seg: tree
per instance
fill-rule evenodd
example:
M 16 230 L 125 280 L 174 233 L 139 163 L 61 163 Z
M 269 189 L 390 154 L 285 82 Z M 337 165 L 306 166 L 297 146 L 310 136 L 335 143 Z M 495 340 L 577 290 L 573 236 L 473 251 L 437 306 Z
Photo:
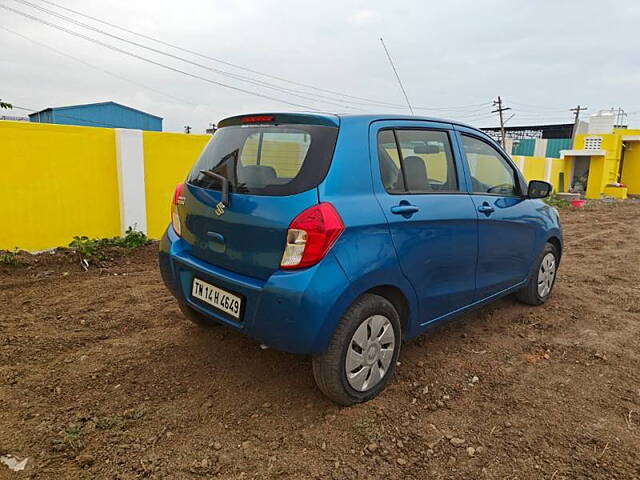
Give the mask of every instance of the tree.
M 1 98 L 0 101 L 0 109 L 11 109 L 14 107 L 9 103 L 3 102 Z

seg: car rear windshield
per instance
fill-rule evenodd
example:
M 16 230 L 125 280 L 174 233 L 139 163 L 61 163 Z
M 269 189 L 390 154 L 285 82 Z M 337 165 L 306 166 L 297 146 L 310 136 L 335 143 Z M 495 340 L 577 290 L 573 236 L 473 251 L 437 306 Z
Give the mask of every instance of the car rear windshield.
M 333 155 L 338 129 L 334 127 L 302 124 L 273 126 L 265 125 L 256 126 L 248 125 L 227 126 L 216 131 L 190 173 L 187 180 L 190 184 L 204 188 L 217 190 L 221 189 L 221 181 L 203 171 L 217 174 L 227 178 L 230 183 L 230 191 L 255 195 L 291 195 L 316 187 L 326 175 Z

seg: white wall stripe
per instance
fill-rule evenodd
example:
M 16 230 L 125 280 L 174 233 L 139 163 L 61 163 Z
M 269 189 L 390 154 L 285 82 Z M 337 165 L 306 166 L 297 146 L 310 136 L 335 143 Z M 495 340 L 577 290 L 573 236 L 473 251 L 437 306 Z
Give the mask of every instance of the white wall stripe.
M 545 159 L 545 181 L 550 182 L 551 182 L 551 175 L 552 165 L 553 159 L 548 157 L 546 158 Z
M 122 236 L 130 226 L 138 231 L 147 232 L 146 215 L 146 205 L 144 173 L 143 139 L 141 130 L 115 129 L 117 168 L 119 192 L 120 214 L 120 228 Z
M 524 168 L 525 160 L 523 156 L 516 156 L 515 158 L 514 156 L 515 163 L 518 168 L 520 171 L 520 172 L 524 173 Z
M 534 154 L 533 156 L 539 157 L 543 157 L 546 156 L 546 151 L 548 140 L 539 138 L 535 141 Z

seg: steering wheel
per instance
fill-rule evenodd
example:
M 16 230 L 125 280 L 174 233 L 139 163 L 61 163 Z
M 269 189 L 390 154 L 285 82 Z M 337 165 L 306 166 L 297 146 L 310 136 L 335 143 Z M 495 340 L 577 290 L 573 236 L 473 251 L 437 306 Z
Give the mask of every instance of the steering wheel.
M 487 193 L 513 193 L 514 191 L 514 187 L 512 184 L 504 183 L 505 184 L 501 184 L 493 186 L 487 189 Z

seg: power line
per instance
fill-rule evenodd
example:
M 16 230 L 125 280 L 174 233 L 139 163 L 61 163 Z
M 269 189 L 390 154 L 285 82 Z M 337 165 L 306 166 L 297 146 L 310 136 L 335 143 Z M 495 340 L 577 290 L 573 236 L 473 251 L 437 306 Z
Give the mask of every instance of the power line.
M 105 31 L 56 12 L 24 0 L 13 0 L 15 1 L 45 13 L 81 27 L 134 46 L 151 51 L 157 54 L 166 56 L 176 60 L 181 61 L 226 77 L 245 82 L 258 86 L 274 90 L 311 101 L 317 102 L 317 99 L 307 96 L 312 95 L 319 97 L 317 94 L 311 94 L 303 95 L 293 90 L 250 78 L 245 76 L 217 69 L 156 48 L 145 45 Z M 359 109 L 342 103 L 336 103 L 332 100 L 322 100 L 322 102 L 343 108 Z
M 52 51 L 60 55 L 67 57 L 103 73 L 149 90 L 166 97 L 171 98 L 180 102 L 192 105 L 197 105 L 192 102 L 184 100 L 167 93 L 161 91 L 149 86 L 121 76 L 110 71 L 101 68 L 83 60 L 50 46 L 29 37 L 4 26 L 0 25 L 0 28 L 35 44 L 41 47 Z
M 305 92 L 302 93 L 333 101 L 346 101 L 354 105 L 367 106 L 381 106 L 399 108 L 405 108 L 401 105 L 347 94 L 341 92 L 327 89 L 291 80 L 283 77 L 265 73 L 214 57 L 147 35 L 125 28 L 121 26 L 64 6 L 49 0 L 41 0 L 41 2 L 51 5 L 63 10 L 88 19 L 160 44 L 175 49 L 222 64 L 258 75 L 312 90 L 328 93 L 336 96 L 358 100 L 362 102 L 347 101 Z M 462 110 L 471 107 L 486 105 L 485 103 L 465 105 L 447 107 L 412 107 L 417 110 L 434 111 L 449 111 Z M 263 83 L 284 92 L 295 92 L 295 91 L 256 80 L 252 80 L 247 77 L 237 76 L 248 81 Z M 16 0 L 53 15 L 60 16 L 55 12 L 22 0 Z M 67 21 L 77 21 L 63 16 Z M 112 35 L 97 29 L 95 29 L 101 33 Z M 228 75 L 237 75 L 226 71 Z M 95 27 L 86 26 L 94 30 Z M 115 37 L 123 41 L 128 40 Z M 141 48 L 153 48 L 143 46 Z
M 84 13 L 69 8 L 48 0 L 40 0 L 43 2 L 52 5 L 61 9 L 117 29 L 158 43 L 187 53 L 245 71 L 283 82 L 298 86 L 347 98 L 350 98 L 383 106 L 403 108 L 402 105 L 395 104 L 347 94 L 291 80 L 283 77 L 265 73 L 214 57 L 164 41 L 154 37 L 137 32 Z
M 179 69 L 125 50 L 103 42 L 39 18 L 4 5 L 0 5 L 0 8 L 8 10 L 53 28 L 102 46 L 112 50 L 177 73 L 179 73 L 219 86 L 251 95 L 263 98 L 280 103 L 286 104 L 312 110 L 316 110 L 314 107 L 274 97 L 242 88 L 230 85 Z
M 566 111 L 565 109 L 561 109 L 557 107 L 548 107 L 537 105 L 519 102 L 509 99 L 509 103 L 518 106 L 522 106 L 532 108 L 536 110 L 548 111 L 553 112 L 562 112 Z

